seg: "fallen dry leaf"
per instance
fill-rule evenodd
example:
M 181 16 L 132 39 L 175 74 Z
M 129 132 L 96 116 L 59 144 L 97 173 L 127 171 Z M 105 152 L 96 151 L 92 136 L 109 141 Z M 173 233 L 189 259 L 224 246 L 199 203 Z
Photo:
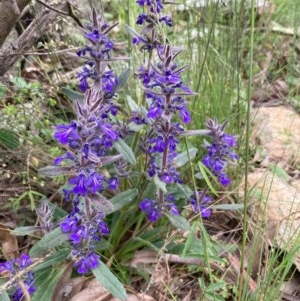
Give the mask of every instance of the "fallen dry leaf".
M 15 236 L 11 234 L 11 230 L 7 227 L 4 224 L 0 223 L 0 239 L 1 249 L 3 254 L 5 258 L 10 258 L 10 259 L 18 257 L 18 244 L 17 240 Z
M 73 269 L 73 264 L 74 263 L 70 262 L 64 271 L 60 278 L 60 279 L 57 284 L 51 300 L 54 301 L 61 301 L 63 298 L 63 290 L 68 282 L 70 281 L 71 274 Z
M 69 300 L 72 301 L 103 301 L 101 300 L 109 301 L 109 298 L 110 294 L 103 286 L 98 280 L 94 279 L 85 284 L 85 288 Z
M 80 292 L 84 286 L 88 279 L 87 277 L 77 277 L 72 279 L 64 286 L 62 293 L 62 301 L 66 301 L 69 300 Z

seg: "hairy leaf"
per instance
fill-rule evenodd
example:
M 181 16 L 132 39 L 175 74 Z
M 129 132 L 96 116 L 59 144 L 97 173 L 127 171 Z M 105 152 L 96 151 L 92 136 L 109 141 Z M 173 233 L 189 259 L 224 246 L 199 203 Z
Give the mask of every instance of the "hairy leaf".
M 45 253 L 49 250 L 68 240 L 68 234 L 66 233 L 62 233 L 60 227 L 59 227 L 48 233 L 39 241 L 35 244 L 34 244 L 29 253 L 33 257 L 41 255 Z
M 134 165 L 136 164 L 136 159 L 134 154 L 130 146 L 127 145 L 124 140 L 120 139 L 114 143 L 114 146 L 118 152 L 122 155 L 125 160 L 131 164 Z
M 112 201 L 107 200 L 105 197 L 100 194 L 93 194 L 95 195 L 91 195 L 88 197 L 91 201 L 94 206 L 99 210 L 103 212 L 113 212 L 114 210 L 114 205 L 110 202 Z
M 181 153 L 174 158 L 174 162 L 176 163 L 177 167 L 179 167 L 183 166 L 187 163 L 189 162 L 189 157 L 192 161 L 192 159 L 194 159 L 198 151 L 198 149 L 194 148 L 190 148 L 189 147 L 188 152 L 186 151 L 185 151 Z M 188 155 L 189 152 L 189 156 Z
M 138 192 L 138 190 L 136 189 L 132 189 L 122 192 L 111 199 L 110 201 L 113 205 L 114 209 L 112 210 L 115 211 L 119 210 L 123 207 L 128 204 L 134 199 Z
M 71 167 L 67 167 L 53 166 L 48 166 L 46 167 L 41 168 L 37 171 L 41 174 L 45 176 L 52 177 L 56 176 L 65 175 L 69 174 L 71 170 Z
M 154 182 L 158 189 L 160 189 L 165 193 L 167 193 L 166 184 L 166 183 L 161 180 L 160 179 L 156 174 L 153 179 L 154 179 Z
M 41 227 L 39 226 L 26 226 L 24 227 L 18 227 L 14 229 L 11 233 L 14 235 L 18 236 L 22 236 L 31 234 L 41 229 Z
M 54 266 L 54 265 L 59 263 L 66 262 L 67 257 L 70 255 L 71 250 L 67 248 L 66 248 L 55 251 L 55 252 L 48 257 L 46 257 L 45 261 L 42 262 L 33 268 L 33 272 L 35 272 Z
M 233 210 L 231 211 L 236 210 L 240 210 L 244 208 L 244 205 L 242 204 L 221 204 L 217 205 L 213 205 L 209 207 L 212 209 L 223 210 L 230 210 L 228 211 Z
M 168 218 L 171 224 L 178 229 L 189 230 L 190 230 L 190 225 L 186 219 L 179 215 L 175 215 L 167 213 L 164 214 L 168 217 Z
M 127 298 L 126 290 L 122 284 L 117 278 L 107 267 L 101 260 L 99 266 L 95 269 L 92 270 L 93 273 L 98 281 L 115 297 L 125 301 Z
M 74 101 L 78 100 L 79 101 L 83 101 L 84 99 L 84 94 L 78 92 L 69 88 L 65 87 L 63 87 L 62 90 L 63 94 L 69 98 L 70 100 Z
M 127 82 L 131 72 L 131 69 L 129 68 L 123 71 L 122 72 L 118 77 L 118 84 L 115 89 L 115 92 L 118 91 L 125 86 L 126 82 Z

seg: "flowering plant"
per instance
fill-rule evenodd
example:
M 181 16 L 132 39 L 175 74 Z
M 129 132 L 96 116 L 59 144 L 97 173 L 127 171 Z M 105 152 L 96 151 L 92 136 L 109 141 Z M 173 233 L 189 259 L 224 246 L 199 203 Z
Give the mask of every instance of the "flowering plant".
M 204 143 L 207 154 L 202 158 L 202 163 L 223 187 L 231 184 L 226 167 L 238 157 L 232 150 L 236 143 L 234 137 L 224 132 L 226 123 L 220 124 L 215 120 L 207 119 L 206 130 L 188 130 L 184 127 L 191 122 L 188 99 L 196 94 L 183 80 L 183 75 L 188 65 L 180 65 L 180 58 L 183 48 L 171 45 L 165 34 L 163 27 L 172 27 L 172 17 L 163 14 L 165 3 L 160 0 L 135 1 L 144 8 L 144 12 L 137 16 L 136 24 L 142 29 L 138 32 L 127 26 L 133 42 L 149 58 L 135 71 L 143 96 L 138 103 L 131 98 L 130 103 L 131 112 L 129 117 L 123 113 L 122 103 L 116 101 L 115 95 L 124 85 L 128 77 L 127 69 L 118 76 L 111 65 L 130 59 L 126 57 L 113 55 L 115 44 L 110 38 L 110 34 L 117 24 L 110 25 L 104 21 L 103 15 L 93 9 L 90 18 L 90 22 L 82 32 L 88 43 L 76 53 L 87 63 L 78 75 L 80 93 L 72 91 L 73 104 L 75 116 L 70 122 L 56 125 L 53 138 L 65 149 L 64 154 L 54 159 L 54 166 L 42 168 L 39 172 L 46 176 L 68 175 L 68 181 L 60 188 L 65 202 L 70 204 L 71 209 L 60 216 L 56 221 L 51 221 L 57 209 L 45 201 L 42 207 L 36 211 L 40 221 L 40 228 L 47 234 L 31 249 L 30 256 L 39 256 L 54 248 L 64 259 L 70 258 L 78 274 L 87 274 L 91 272 L 106 286 L 104 279 L 109 278 L 108 288 L 118 298 L 125 299 L 126 293 L 116 278 L 105 266 L 101 260 L 110 256 L 115 259 L 128 258 L 128 252 L 139 248 L 140 244 L 127 243 L 124 239 L 125 234 L 131 233 L 132 240 L 153 222 L 160 222 L 165 215 L 174 226 L 182 227 L 189 224 L 180 213 L 190 208 L 204 219 L 212 215 L 209 206 L 213 200 L 207 188 L 199 191 L 196 185 L 190 189 L 180 171 L 181 167 L 195 158 L 197 150 L 192 152 L 188 147 L 184 152 L 179 141 L 190 136 L 207 135 L 211 140 Z M 1 268 L 12 272 L 13 263 L 7 263 Z M 26 287 L 29 293 L 33 292 L 33 287 Z M 148 221 L 141 227 L 145 217 Z M 28 279 L 32 280 L 32 275 L 28 274 Z

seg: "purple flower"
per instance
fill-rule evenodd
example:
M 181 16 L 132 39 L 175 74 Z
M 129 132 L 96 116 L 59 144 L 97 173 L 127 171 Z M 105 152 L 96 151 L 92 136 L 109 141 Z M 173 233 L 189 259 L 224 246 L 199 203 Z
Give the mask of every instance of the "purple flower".
M 69 184 L 76 185 L 73 187 L 73 191 L 75 194 L 82 195 L 86 195 L 86 194 L 88 190 L 87 188 L 89 179 L 85 173 L 86 172 L 81 171 L 76 177 L 69 180 Z
M 142 24 L 148 19 L 148 15 L 145 13 L 141 13 L 143 14 L 140 14 L 137 18 L 136 24 L 140 25 L 144 25 Z
M 71 122 L 69 125 L 61 124 L 57 125 L 56 127 L 56 131 L 54 134 L 54 138 L 60 142 L 61 144 L 65 144 L 69 143 L 70 138 L 71 139 L 75 140 L 79 139 L 79 136 L 77 132 L 77 125 L 75 122 Z
M 84 274 L 88 273 L 91 269 L 94 269 L 98 267 L 99 265 L 100 256 L 92 252 L 86 255 L 81 257 L 76 263 L 75 261 L 74 267 L 77 268 L 77 272 L 80 274 Z
M 19 272 L 27 267 L 32 264 L 32 261 L 29 255 L 25 254 L 22 254 L 21 256 L 15 259 L 10 260 L 3 263 L 0 263 L 0 273 L 5 272 L 9 273 L 10 277 L 14 277 L 21 274 Z M 26 273 L 22 273 L 22 276 L 18 276 L 23 283 L 24 284 L 23 288 L 15 282 L 12 284 L 15 286 L 15 290 L 10 294 L 11 299 L 15 301 L 19 301 L 23 300 L 24 294 L 23 289 L 25 288 L 27 291 L 29 295 L 31 295 L 35 292 L 34 281 L 34 274 L 29 271 L 24 272 Z
M 103 221 L 103 215 L 101 212 L 95 220 L 95 225 L 94 230 L 95 228 L 98 233 L 101 233 L 101 235 L 108 235 L 109 233 L 109 229 L 106 222 Z
M 103 183 L 105 180 L 104 176 L 100 174 L 95 171 L 91 170 L 90 173 L 89 178 L 86 184 L 91 192 L 93 194 L 94 194 L 98 191 L 102 191 L 104 189 L 103 184 Z
M 198 198 L 199 204 L 197 201 L 195 193 L 193 193 L 190 199 L 190 202 L 195 213 L 200 213 L 202 218 L 206 218 L 210 217 L 211 213 L 211 211 L 208 207 L 207 209 L 207 204 L 212 201 L 212 197 L 208 196 L 201 191 L 198 191 Z
M 66 218 L 65 218 L 63 222 L 60 223 L 60 227 L 62 231 L 62 232 L 66 233 L 71 232 L 76 232 L 79 226 L 79 219 L 75 216 L 71 216 Z
M 76 231 L 73 231 L 69 237 L 70 241 L 75 244 L 80 244 L 83 240 L 87 240 L 89 235 L 88 230 L 85 224 L 82 224 L 81 226 L 76 229 Z
M 179 211 L 177 206 L 175 204 L 175 199 L 173 195 L 170 194 L 166 196 L 164 202 L 165 200 L 166 206 L 167 208 L 168 206 L 170 213 L 172 213 L 174 215 L 179 215 Z
M 55 165 L 59 165 L 62 161 L 69 159 L 70 160 L 75 161 L 75 159 L 74 155 L 73 155 L 69 152 L 68 151 L 65 155 L 58 157 L 55 159 L 53 164 Z
M 87 26 L 87 32 L 85 32 L 84 37 L 90 41 L 91 45 L 86 46 L 82 49 L 76 52 L 78 56 L 83 56 L 91 60 L 87 62 L 90 68 L 84 67 L 82 71 L 78 73 L 78 77 L 80 80 L 79 89 L 84 93 L 89 87 L 88 79 L 92 79 L 94 81 L 102 81 L 102 84 L 105 91 L 113 93 L 115 88 L 118 83 L 118 79 L 114 74 L 113 70 L 106 71 L 102 68 L 100 68 L 100 64 L 96 64 L 95 61 L 99 62 L 101 60 L 111 59 L 111 51 L 114 47 L 114 43 L 107 36 L 114 26 L 109 26 L 101 17 L 93 20 L 93 24 Z
M 166 144 L 164 138 L 165 137 L 159 136 L 158 137 L 151 139 L 150 138 L 149 144 L 152 146 L 149 148 L 149 152 L 152 153 L 156 152 L 161 153 L 163 152 L 166 146 Z
M 105 123 L 107 124 L 101 124 L 101 122 L 99 122 L 98 125 L 102 132 L 108 137 L 105 137 L 109 140 L 115 141 L 118 140 L 119 136 L 118 132 L 113 128 L 111 124 Z
M 101 76 L 102 80 L 102 83 L 105 91 L 108 92 L 113 93 L 114 91 L 114 90 L 118 84 L 118 79 L 115 75 L 113 70 L 112 70 L 104 72 Z
M 155 222 L 162 217 L 162 216 L 165 212 L 169 212 L 174 215 L 179 215 L 179 211 L 176 205 L 175 204 L 175 198 L 171 195 L 167 195 L 164 199 L 164 203 L 161 203 L 157 200 L 153 200 L 146 198 L 144 198 L 142 202 L 140 204 L 140 209 L 146 213 L 149 220 L 153 222 Z
M 98 30 L 96 29 L 92 29 L 92 32 L 88 33 L 87 32 L 84 36 L 90 40 L 94 42 L 98 42 L 100 39 L 100 35 Z
M 162 24 L 164 21 L 166 25 L 170 27 L 172 27 L 172 19 L 168 16 L 164 16 L 160 18 L 159 19 L 159 20 Z
M 140 5 L 141 6 L 142 6 L 146 5 L 150 7 L 151 12 L 155 12 L 159 13 L 163 8 L 163 3 L 162 5 L 161 0 L 154 0 L 156 1 L 148 0 L 137 0 L 136 3 Z
M 180 117 L 182 121 L 182 122 L 186 124 L 191 122 L 191 115 L 189 111 L 188 111 L 186 107 L 183 107 L 180 111 Z
M 150 199 L 145 198 L 140 204 L 140 208 L 141 210 L 146 212 L 148 219 L 154 222 L 158 220 L 161 216 L 161 214 L 159 211 L 158 204 L 156 204 L 156 202 Z
M 182 183 L 181 176 L 180 178 L 180 173 L 178 172 L 174 166 L 172 166 L 170 167 L 164 171 L 159 172 L 159 176 L 161 180 L 168 184 L 175 183 Z
M 115 177 L 111 177 L 113 178 L 110 178 L 107 182 L 109 189 L 114 190 L 116 190 L 118 188 L 119 184 L 119 182 L 117 178 Z
M 231 160 L 235 160 L 239 157 L 231 150 L 236 144 L 235 138 L 231 135 L 225 133 L 224 128 L 226 124 L 218 124 L 217 120 L 208 119 L 206 123 L 206 127 L 210 132 L 209 136 L 213 139 L 211 143 L 205 142 L 205 148 L 207 149 L 208 153 L 203 157 L 202 162 L 217 178 L 219 183 L 223 186 L 228 186 L 231 182 L 226 173 L 226 168 L 231 162 Z

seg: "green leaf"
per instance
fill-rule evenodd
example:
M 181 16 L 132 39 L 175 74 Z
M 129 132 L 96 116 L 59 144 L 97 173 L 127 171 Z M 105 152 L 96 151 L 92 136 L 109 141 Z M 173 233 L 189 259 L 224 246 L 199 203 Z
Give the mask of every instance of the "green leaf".
M 33 246 L 29 252 L 30 256 L 36 257 L 45 253 L 50 249 L 51 249 L 68 240 L 69 237 L 67 233 L 62 233 L 60 227 L 59 227 L 48 233 L 39 241 L 35 244 Z
M 51 267 L 58 263 L 65 262 L 67 257 L 70 255 L 71 250 L 67 248 L 63 248 L 65 249 L 58 250 L 54 252 L 51 256 L 47 257 L 46 257 L 45 261 L 42 262 L 33 268 L 33 272 L 37 272 L 46 268 Z
M 179 229 L 188 230 L 186 231 L 190 230 L 190 225 L 188 221 L 186 219 L 179 215 L 175 215 L 167 213 L 164 214 L 168 217 L 168 218 L 170 222 L 175 228 Z
M 240 210 L 244 208 L 244 205 L 242 204 L 221 204 L 217 205 L 213 205 L 209 207 L 212 209 L 223 210 L 232 210 L 232 211 L 236 210 Z
M 283 168 L 278 165 L 277 165 L 270 163 L 268 167 L 269 167 L 274 174 L 279 178 L 287 182 L 288 181 L 289 181 L 291 177 L 288 174 Z
M 214 178 L 214 177 L 211 173 L 204 165 L 200 160 L 198 163 L 198 165 L 200 169 L 201 173 L 203 176 L 212 193 L 216 195 L 217 197 L 218 195 L 218 194 L 214 187 L 213 186 L 207 174 L 207 173 L 211 175 L 212 178 Z
M 127 82 L 131 72 L 131 69 L 129 68 L 123 71 L 122 72 L 118 77 L 118 84 L 115 89 L 115 91 L 117 91 L 121 89 L 121 88 L 125 86 L 126 82 Z
M 126 99 L 130 109 L 133 112 L 137 112 L 139 111 L 139 107 L 137 103 L 134 101 L 130 95 L 129 96 L 128 94 Z
M 184 257 L 186 256 L 188 250 L 189 250 L 193 240 L 194 240 L 195 236 L 195 232 L 197 225 L 198 224 L 194 222 L 193 221 L 192 226 L 188 233 L 188 236 L 185 242 L 184 247 L 184 248 L 181 255 Z
M 161 181 L 159 177 L 156 174 L 153 179 L 155 184 L 157 188 L 161 190 L 165 193 L 167 193 L 166 184 L 165 182 Z
M 0 98 L 4 97 L 6 91 L 6 87 L 1 81 L 0 83 Z
M 0 301 L 10 301 L 10 299 L 7 293 L 5 292 L 4 292 L 0 294 Z
M 55 176 L 66 175 L 70 173 L 71 169 L 71 167 L 52 166 L 51 166 L 49 166 L 41 168 L 37 171 L 41 174 L 45 176 L 51 177 Z
M 127 162 L 133 165 L 137 164 L 136 163 L 136 159 L 134 154 L 131 148 L 121 139 L 118 139 L 114 144 L 114 146 L 116 149 L 123 157 Z
M 181 153 L 174 158 L 174 162 L 175 162 L 177 167 L 179 167 L 183 166 L 187 163 L 189 162 L 189 157 L 192 161 L 194 159 L 198 151 L 198 149 L 194 148 L 189 148 L 188 151 L 189 152 L 185 151 Z M 188 155 L 189 153 L 189 156 Z
M 23 88 L 27 88 L 31 85 L 28 85 L 25 79 L 21 77 L 16 77 L 12 79 L 11 82 L 18 88 L 25 89 Z
M 132 189 L 122 192 L 111 199 L 110 200 L 110 201 L 113 205 L 114 208 L 112 212 L 119 210 L 123 207 L 130 203 L 136 196 L 138 194 L 138 190 L 136 189 Z
M 10 299 L 7 293 L 6 292 L 5 290 L 4 292 L 0 293 L 0 301 L 10 301 Z M 0 286 L 6 282 L 5 279 L 1 279 L 0 277 Z
M 12 231 L 11 232 L 13 235 L 20 236 L 28 235 L 33 233 L 41 229 L 39 226 L 26 226 L 24 227 L 18 227 L 16 228 Z
M 96 208 L 102 212 L 112 212 L 114 211 L 114 207 L 112 203 L 103 196 L 100 194 L 89 195 L 88 197 L 92 203 Z
M 70 268 L 70 262 L 69 264 L 61 265 L 60 264 L 59 269 L 50 269 L 52 270 L 47 269 L 41 272 L 35 274 L 35 286 L 37 290 L 36 291 L 32 297 L 32 301 L 46 301 L 55 300 L 56 296 L 53 296 L 54 293 L 57 286 L 62 277 L 66 270 Z
M 62 90 L 63 94 L 69 98 L 70 100 L 74 101 L 78 100 L 79 101 L 83 101 L 84 99 L 84 94 L 82 93 L 80 93 L 76 91 L 66 87 L 63 87 Z
M 127 30 L 132 37 L 140 37 L 140 34 L 137 32 L 131 27 L 127 25 L 125 25 L 126 30 Z
M 17 134 L 10 130 L 8 130 L 4 128 L 0 128 L 0 144 L 2 144 L 8 148 L 10 149 L 14 149 L 19 147 L 20 146 L 20 142 L 18 137 Z
M 99 266 L 95 269 L 92 270 L 93 273 L 97 280 L 115 297 L 125 301 L 128 298 L 124 287 L 120 281 L 117 278 L 107 267 L 101 260 Z

